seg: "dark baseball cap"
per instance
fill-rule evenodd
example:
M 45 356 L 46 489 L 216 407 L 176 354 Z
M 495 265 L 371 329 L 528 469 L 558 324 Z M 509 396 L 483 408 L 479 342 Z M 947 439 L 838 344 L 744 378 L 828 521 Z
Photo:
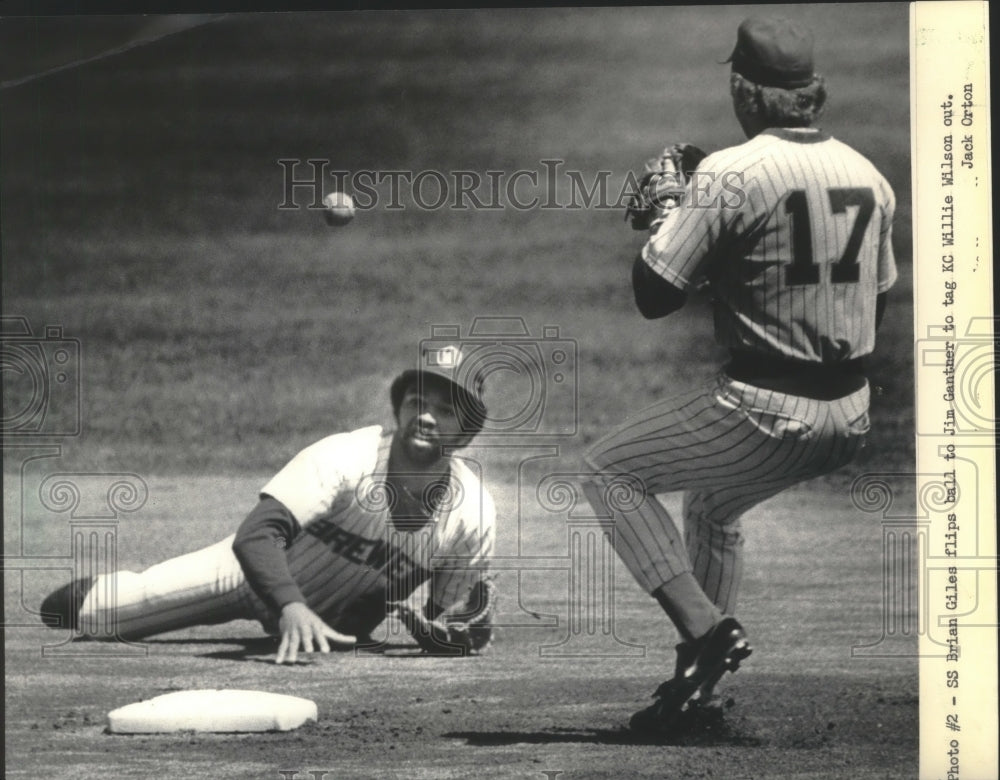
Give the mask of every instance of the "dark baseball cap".
M 398 413 L 406 389 L 412 386 L 419 388 L 426 383 L 439 383 L 450 388 L 453 402 L 464 432 L 476 434 L 481 430 L 488 413 L 483 399 L 484 381 L 482 375 L 458 344 L 435 344 L 422 346 L 419 367 L 405 370 L 396 377 L 390 388 L 390 396 L 394 413 Z
M 811 31 L 785 18 L 771 18 L 751 17 L 743 21 L 738 28 L 737 42 L 728 62 L 732 62 L 732 69 L 756 84 L 764 86 L 792 89 L 807 86 L 815 79 L 813 55 L 814 41 Z

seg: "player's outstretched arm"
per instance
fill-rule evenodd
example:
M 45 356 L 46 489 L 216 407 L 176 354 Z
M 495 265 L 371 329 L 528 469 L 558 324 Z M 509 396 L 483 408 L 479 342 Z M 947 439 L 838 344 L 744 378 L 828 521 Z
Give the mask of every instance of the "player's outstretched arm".
M 290 602 L 282 608 L 279 624 L 281 639 L 275 662 L 280 665 L 286 661 L 293 663 L 297 662 L 298 651 L 329 653 L 332 643 L 336 649 L 349 649 L 356 644 L 356 637 L 338 632 L 325 623 L 318 615 L 305 604 L 300 602 Z
M 301 530 L 299 523 L 284 504 L 269 496 L 262 495 L 260 500 L 237 530 L 233 545 L 233 551 L 251 587 L 258 596 L 277 614 L 285 603 L 304 599 L 289 570 L 285 550 Z

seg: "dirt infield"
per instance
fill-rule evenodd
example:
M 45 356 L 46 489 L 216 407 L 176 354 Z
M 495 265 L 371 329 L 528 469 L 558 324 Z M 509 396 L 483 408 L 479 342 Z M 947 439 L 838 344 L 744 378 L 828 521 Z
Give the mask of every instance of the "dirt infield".
M 275 643 L 248 621 L 175 632 L 131 648 L 87 642 L 55 647 L 69 632 L 27 627 L 10 630 L 6 638 L 6 722 L 7 777 L 101 778 L 138 776 L 247 778 L 342 777 L 546 777 L 546 771 L 561 777 L 887 778 L 915 776 L 917 756 L 917 674 L 915 658 L 863 658 L 850 655 L 877 652 L 882 630 L 881 525 L 839 492 L 799 489 L 766 503 L 748 516 L 748 566 L 740 613 L 756 651 L 724 689 L 735 704 L 727 711 L 724 729 L 682 737 L 668 745 L 633 739 L 624 728 L 630 713 L 642 706 L 672 663 L 673 630 L 619 564 L 616 570 L 613 621 L 573 634 L 568 609 L 566 570 L 535 571 L 525 558 L 520 599 L 513 571 L 501 577 L 501 626 L 496 643 L 480 658 L 450 659 L 425 657 L 392 620 L 375 634 L 386 642 L 382 651 L 314 656 L 292 668 L 273 665 Z M 173 690 L 202 687 L 259 689 L 310 697 L 319 705 L 320 722 L 288 734 L 122 736 L 105 733 L 106 713 L 117 706 Z M 253 480 L 150 480 L 148 506 L 120 528 L 122 566 L 136 568 L 225 536 Z M 552 527 L 529 521 L 522 525 L 525 546 L 535 555 L 566 556 Z M 60 574 L 36 572 L 25 577 L 25 601 L 30 605 Z M 185 516 L 206 507 L 217 513 L 178 535 L 165 515 Z M 6 580 L 5 603 L 8 620 L 22 612 L 17 602 L 19 582 Z M 501 548 L 512 549 L 512 524 L 505 525 Z M 822 529 L 823 551 L 812 543 Z M 50 548 L 60 549 L 55 528 Z

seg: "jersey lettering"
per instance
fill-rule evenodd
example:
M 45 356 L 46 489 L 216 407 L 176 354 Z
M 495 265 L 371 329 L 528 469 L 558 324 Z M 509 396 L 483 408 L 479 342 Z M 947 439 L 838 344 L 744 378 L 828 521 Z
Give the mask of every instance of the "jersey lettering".
M 831 279 L 833 283 L 858 282 L 860 278 L 860 268 L 858 264 L 858 257 L 866 231 L 875 207 L 875 197 L 871 188 L 833 188 L 828 191 L 831 207 L 834 214 L 846 213 L 848 207 L 858 207 L 853 227 L 842 257 L 831 269 Z
M 321 520 L 310 524 L 304 531 L 323 542 L 332 553 L 353 563 L 379 571 L 385 570 L 389 579 L 398 579 L 411 576 L 416 572 L 429 575 L 426 567 L 413 558 L 413 551 L 408 552 L 395 545 L 389 543 L 384 539 L 373 540 L 354 534 L 330 522 Z
M 805 190 L 794 190 L 787 195 L 785 209 L 791 220 L 792 250 L 792 260 L 785 270 L 785 286 L 791 286 L 819 284 L 819 266 L 814 261 L 812 247 L 812 235 L 810 223 L 810 215 Z
M 842 255 L 831 267 L 830 278 L 832 283 L 857 283 L 861 277 L 858 257 L 866 231 L 875 207 L 875 197 L 871 187 L 853 188 L 831 188 L 827 190 L 830 208 L 833 214 L 846 214 L 849 207 L 856 207 L 857 211 L 850 235 Z M 820 284 L 820 268 L 813 255 L 809 205 L 805 190 L 793 190 L 786 196 L 785 211 L 790 217 L 792 261 L 786 266 L 784 280 L 787 287 Z

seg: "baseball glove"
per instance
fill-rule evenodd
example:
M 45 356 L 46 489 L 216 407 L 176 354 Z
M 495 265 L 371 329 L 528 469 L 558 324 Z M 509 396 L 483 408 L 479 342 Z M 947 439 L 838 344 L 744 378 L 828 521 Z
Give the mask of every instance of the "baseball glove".
M 703 150 L 689 143 L 678 143 L 667 147 L 661 155 L 646 161 L 637 191 L 632 194 L 627 205 L 625 219 L 630 221 L 634 230 L 650 230 L 664 218 L 669 211 L 681 203 L 689 178 L 706 155 Z
M 424 611 L 415 610 L 406 603 L 396 604 L 396 614 L 424 652 L 439 655 L 468 655 L 480 652 L 491 642 L 493 633 L 493 619 L 496 608 L 496 587 L 491 580 L 483 579 L 471 590 L 463 611 L 442 615 L 433 620 L 428 618 Z

